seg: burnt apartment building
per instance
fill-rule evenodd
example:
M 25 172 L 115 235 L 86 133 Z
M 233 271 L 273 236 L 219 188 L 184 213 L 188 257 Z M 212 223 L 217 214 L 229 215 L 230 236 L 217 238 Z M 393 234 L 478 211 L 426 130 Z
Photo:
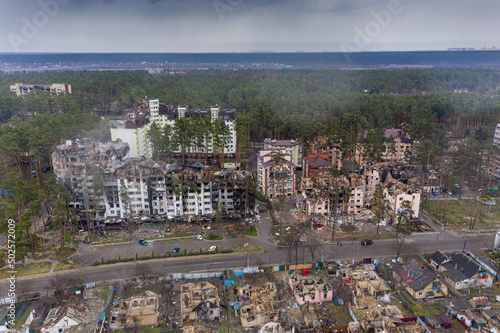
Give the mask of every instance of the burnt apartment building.
M 217 207 L 227 216 L 241 216 L 255 208 L 255 190 L 247 190 L 252 180 L 251 172 L 237 168 L 232 168 L 212 174 L 209 167 L 197 162 L 186 164 L 168 164 L 143 157 L 127 158 L 129 146 L 121 141 L 104 143 L 94 142 L 86 138 L 79 138 L 74 141 L 68 141 L 57 146 L 52 156 L 55 173 L 59 181 L 69 188 L 74 197 L 73 206 L 83 211 L 92 211 L 97 221 L 109 221 L 132 217 L 146 218 L 151 217 L 164 217 L 168 218 L 181 217 L 191 220 L 198 217 L 213 215 Z
M 99 206 L 97 215 L 102 218 L 106 217 L 106 212 L 103 208 L 104 201 L 95 202 L 94 198 L 95 180 L 96 177 L 104 177 L 117 167 L 122 164 L 129 151 L 129 145 L 120 141 L 112 142 L 104 142 L 93 141 L 88 138 L 79 137 L 75 140 L 67 140 L 57 146 L 52 154 L 52 164 L 54 172 L 59 182 L 63 184 L 69 188 L 73 196 L 73 207 L 82 210 L 88 210 L 94 206 Z

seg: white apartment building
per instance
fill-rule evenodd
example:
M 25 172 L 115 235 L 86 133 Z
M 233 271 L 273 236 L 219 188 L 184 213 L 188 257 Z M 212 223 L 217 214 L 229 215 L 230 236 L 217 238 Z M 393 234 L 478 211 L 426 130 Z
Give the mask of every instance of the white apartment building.
M 224 154 L 229 155 L 234 155 L 236 152 L 236 125 L 235 121 L 236 117 L 236 110 L 222 110 L 219 105 L 212 106 L 208 109 L 198 109 L 190 110 L 187 105 L 175 107 L 160 103 L 158 99 L 150 99 L 146 98 L 144 101 L 149 106 L 150 114 L 150 121 L 156 123 L 159 127 L 163 127 L 169 125 L 173 127 L 178 119 L 197 117 L 203 118 L 208 115 L 213 123 L 217 119 L 224 121 L 230 132 L 230 137 L 224 148 Z M 207 154 L 213 154 L 213 138 L 212 141 L 207 143 Z M 181 151 L 180 146 L 176 152 L 177 154 Z M 203 147 L 201 153 L 205 152 Z
M 296 167 L 302 167 L 303 162 L 303 158 L 302 145 L 300 141 L 296 140 L 277 140 L 268 138 L 264 140 L 264 148 L 267 149 L 272 148 L 285 151 L 288 154 L 292 156 L 292 161 Z
M 136 117 L 138 118 L 131 119 L 111 120 L 110 125 L 111 137 L 112 141 L 120 140 L 127 143 L 130 148 L 129 157 L 137 157 L 144 156 L 148 158 L 152 158 L 152 147 L 150 142 L 147 137 L 147 132 L 150 128 L 150 124 L 145 117 Z
M 388 185 L 390 186 L 384 188 L 385 199 L 388 200 L 389 205 L 390 209 L 389 214 L 392 215 L 393 221 L 396 222 L 396 217 L 401 211 L 401 207 L 404 201 L 409 201 L 411 204 L 411 208 L 413 212 L 412 218 L 419 216 L 420 203 L 421 197 L 420 193 L 413 191 L 403 184 L 399 183 L 392 183 Z
M 45 91 L 54 94 L 67 93 L 71 93 L 71 85 L 62 83 L 44 84 L 29 84 L 17 83 L 10 86 L 10 91 L 16 93 L 17 96 L 25 95 L 33 91 Z

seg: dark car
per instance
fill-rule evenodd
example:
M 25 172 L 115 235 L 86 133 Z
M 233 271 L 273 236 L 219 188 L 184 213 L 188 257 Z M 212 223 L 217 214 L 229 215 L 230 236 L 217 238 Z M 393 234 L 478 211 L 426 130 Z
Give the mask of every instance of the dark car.
M 149 244 L 144 240 L 139 240 L 139 243 L 144 246 L 147 246 Z
M 174 248 L 171 252 L 171 254 L 174 254 L 179 253 L 180 249 L 181 248 L 176 247 L 178 248 Z
M 368 245 L 372 245 L 374 244 L 373 240 L 365 239 L 361 241 L 361 245 L 365 246 Z

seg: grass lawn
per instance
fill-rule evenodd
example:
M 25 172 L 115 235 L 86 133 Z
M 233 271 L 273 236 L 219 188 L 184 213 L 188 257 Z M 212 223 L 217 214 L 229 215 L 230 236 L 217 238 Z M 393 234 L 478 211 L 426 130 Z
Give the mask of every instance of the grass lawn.
M 165 235 L 164 239 L 178 238 L 191 237 L 195 237 L 195 235 L 190 233 L 181 233 L 177 234 Z
M 355 234 L 353 235 L 354 241 L 360 241 L 364 239 L 378 240 L 387 239 L 394 239 L 396 238 L 396 234 L 394 231 L 393 233 L 389 233 L 379 234 L 379 236 L 373 235 L 361 235 Z M 351 240 L 349 239 L 345 241 L 347 243 L 348 240 Z
M 245 247 L 241 246 L 235 249 L 234 252 L 246 252 L 247 250 L 249 251 L 262 251 L 262 248 L 258 247 L 259 246 L 249 244 L 247 249 L 247 247 Z
M 54 270 L 55 271 L 67 270 L 80 268 L 85 266 L 84 264 L 77 262 L 73 263 L 73 264 L 61 262 L 59 262 L 56 266 Z
M 66 258 L 70 256 L 76 252 L 76 249 L 71 247 L 66 247 L 62 250 L 60 250 L 57 252 L 57 256 L 59 259 L 63 259 Z
M 441 311 L 440 306 L 436 304 L 432 304 L 427 305 L 417 304 L 415 305 L 410 303 L 409 305 L 414 313 L 419 316 L 428 316 L 433 315 Z
M 479 211 L 474 228 L 491 228 L 498 227 L 498 224 L 493 221 L 500 221 L 500 210 L 495 206 L 491 206 L 491 214 L 489 207 L 481 203 L 477 203 L 477 201 L 469 200 L 448 200 L 448 211 L 446 219 L 446 223 L 451 226 L 459 228 L 469 227 L 472 218 L 473 220 L 479 208 Z M 433 200 L 427 202 L 425 210 L 431 218 L 435 216 L 437 201 Z M 444 221 L 445 204 L 445 200 L 440 200 L 439 205 L 438 220 L 442 222 Z
M 212 232 L 210 232 L 208 236 L 205 237 L 206 240 L 212 240 L 210 241 L 217 240 L 222 240 L 225 238 L 221 235 L 218 236 L 218 235 Z
M 34 260 L 40 260 L 45 259 L 49 257 L 50 253 L 45 253 L 45 254 L 33 257 Z
M 246 230 L 246 235 L 250 237 L 258 237 L 258 231 L 256 227 L 252 225 L 253 226 L 248 227 Z
M 118 244 L 131 242 L 131 239 L 125 239 L 127 240 L 116 241 L 112 240 L 106 241 L 101 242 L 91 243 L 91 245 L 103 245 Z
M 53 265 L 49 262 L 42 262 L 40 263 L 33 263 L 26 266 L 26 268 L 22 267 L 18 267 L 14 269 L 17 271 L 16 277 L 17 276 L 18 277 L 32 275 L 47 273 L 49 272 L 52 266 Z M 11 275 L 6 272 L 9 270 L 5 269 L 1 271 L 0 275 L 0 279 L 5 279 Z
M 110 292 L 109 288 L 106 288 L 102 289 L 102 290 L 100 294 L 100 298 L 103 300 L 108 298 L 110 294 Z

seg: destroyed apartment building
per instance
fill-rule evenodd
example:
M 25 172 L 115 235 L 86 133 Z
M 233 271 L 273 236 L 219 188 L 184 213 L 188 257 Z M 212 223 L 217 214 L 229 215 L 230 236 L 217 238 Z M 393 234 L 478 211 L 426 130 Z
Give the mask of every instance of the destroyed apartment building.
M 181 307 L 181 318 L 184 324 L 200 321 L 208 322 L 220 319 L 221 312 L 217 288 L 212 284 L 208 282 L 201 282 L 199 283 L 194 283 L 182 284 L 181 289 L 180 301 Z
M 119 330 L 130 327 L 141 326 L 156 326 L 158 322 L 159 308 L 159 298 L 157 294 L 151 291 L 147 290 L 144 297 L 134 297 L 124 300 L 115 301 L 112 306 L 109 323 L 112 330 Z
M 209 167 L 197 162 L 186 164 L 168 164 L 143 157 L 127 158 L 128 144 L 119 141 L 106 143 L 95 142 L 85 138 L 78 138 L 75 142 L 69 141 L 57 146 L 52 156 L 54 171 L 59 181 L 69 187 L 74 197 L 73 207 L 85 211 L 93 211 L 95 220 L 99 222 L 105 221 L 109 222 L 131 217 L 139 217 L 146 218 L 156 216 L 190 218 L 214 214 L 214 205 L 220 208 L 226 216 L 234 215 L 241 216 L 247 211 L 253 210 L 255 206 L 255 190 L 248 190 L 248 185 L 252 180 L 250 171 L 231 168 L 213 175 Z
M 261 328 L 269 322 L 278 322 L 279 316 L 276 307 L 277 288 L 275 284 L 271 282 L 266 282 L 263 286 L 259 287 L 253 286 L 247 284 L 237 287 L 237 296 L 238 302 L 233 305 L 236 317 L 240 318 L 242 326 L 245 330 L 256 330 Z

